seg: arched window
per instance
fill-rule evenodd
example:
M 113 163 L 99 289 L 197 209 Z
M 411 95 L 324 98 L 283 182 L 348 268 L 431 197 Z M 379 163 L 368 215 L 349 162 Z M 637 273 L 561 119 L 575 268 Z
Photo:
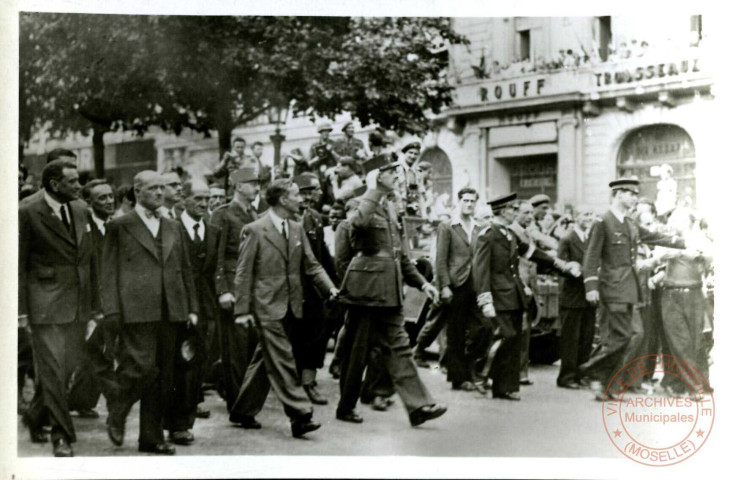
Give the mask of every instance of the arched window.
M 695 192 L 695 148 L 692 140 L 685 130 L 675 125 L 665 124 L 656 124 L 637 129 L 629 134 L 623 142 L 619 150 L 617 162 L 617 177 L 637 177 L 641 182 L 641 195 L 653 200 L 657 198 L 657 184 L 661 178 L 661 167 L 665 164 L 672 167 L 672 177 L 677 183 L 677 197 L 680 202 L 689 197 L 693 203 L 696 197 Z

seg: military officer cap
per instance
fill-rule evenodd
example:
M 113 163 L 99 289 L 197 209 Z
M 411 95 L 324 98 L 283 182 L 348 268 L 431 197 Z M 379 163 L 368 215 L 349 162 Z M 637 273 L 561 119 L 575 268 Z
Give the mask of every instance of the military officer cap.
M 351 126 L 355 124 L 351 121 L 347 121 L 343 126 L 341 130 L 343 132 L 350 126 Z
M 332 131 L 333 129 L 332 124 L 328 122 L 323 122 L 318 124 L 317 128 L 317 132 L 320 133 L 324 131 Z
M 385 171 L 391 169 L 397 168 L 400 164 L 391 157 L 392 156 L 386 155 L 379 155 L 375 157 L 362 164 L 364 172 L 366 174 L 373 170 L 378 169 L 381 171 Z
M 545 194 L 537 194 L 530 198 L 529 202 L 533 207 L 537 207 L 544 204 L 549 204 L 551 200 L 549 196 Z
M 421 161 L 417 163 L 417 168 L 419 171 L 432 170 L 432 164 L 429 162 L 425 161 Z
M 402 153 L 406 153 L 408 151 L 412 149 L 417 149 L 420 153 L 421 145 L 419 142 L 411 142 L 403 147 L 401 150 Z
M 500 211 L 506 207 L 509 203 L 517 199 L 517 194 L 513 192 L 512 193 L 495 198 L 487 202 L 491 208 L 493 213 Z
M 339 162 L 341 166 L 347 166 L 351 168 L 355 168 L 356 164 L 356 160 L 349 156 L 345 156 L 340 158 Z
M 293 178 L 293 182 L 298 186 L 300 191 L 305 190 L 315 189 L 317 187 L 312 176 L 304 175 L 298 175 Z
M 639 194 L 639 180 L 631 178 L 619 178 L 609 183 L 609 187 L 613 190 L 625 190 L 630 191 L 634 193 Z
M 260 180 L 255 168 L 249 167 L 244 167 L 235 171 L 230 174 L 230 178 L 231 182 L 235 184 L 240 183 L 252 182 Z

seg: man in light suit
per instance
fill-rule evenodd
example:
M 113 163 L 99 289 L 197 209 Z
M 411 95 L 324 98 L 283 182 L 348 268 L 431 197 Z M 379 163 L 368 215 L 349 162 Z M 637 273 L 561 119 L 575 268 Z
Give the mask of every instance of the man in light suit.
M 259 341 L 231 415 L 231 419 L 251 428 L 261 428 L 254 418 L 263 407 L 270 388 L 273 388 L 291 422 L 292 436 L 299 438 L 321 426 L 312 421 L 312 405 L 299 381 L 288 333 L 294 324 L 303 318 L 303 291 L 302 278 L 305 274 L 321 292 L 328 292 L 332 299 L 339 293 L 322 267 L 315 258 L 303 227 L 292 219 L 299 213 L 301 200 L 298 186 L 290 180 L 280 179 L 273 182 L 266 191 L 266 200 L 272 206 L 267 215 L 244 227 L 241 233 L 242 240 L 235 281 L 236 291 L 235 322 L 244 325 L 255 324 L 259 334 Z
M 560 352 L 560 369 L 557 381 L 557 387 L 571 389 L 579 389 L 582 379 L 577 367 L 589 360 L 595 330 L 596 316 L 596 307 L 586 302 L 584 285 L 582 276 L 578 278 L 564 278 L 559 299 L 559 309 L 561 321 Z M 558 258 L 568 262 L 574 261 L 582 264 L 589 234 L 594 218 L 593 212 L 589 209 L 583 208 L 578 211 L 573 229 L 559 241 L 558 252 Z
M 142 171 L 134 177 L 134 188 L 137 201 L 134 211 L 117 218 L 107 224 L 102 257 L 103 273 L 101 289 L 105 321 L 116 321 L 121 323 L 117 376 L 118 392 L 114 401 L 110 402 L 107 429 L 111 441 L 118 446 L 123 444 L 126 417 L 134 403 L 141 399 L 140 416 L 139 451 L 160 454 L 175 454 L 175 447 L 165 441 L 163 427 L 164 408 L 172 402 L 176 357 L 180 350 L 179 339 L 184 329 L 197 325 L 198 306 L 182 224 L 158 215 L 158 209 L 162 203 L 164 186 L 161 177 L 154 171 Z
M 82 351 L 88 322 L 92 319 L 92 312 L 99 309 L 98 288 L 93 280 L 97 266 L 87 211 L 72 200 L 78 199 L 81 188 L 75 163 L 64 160 L 54 160 L 47 164 L 42 173 L 43 196 L 19 208 L 19 262 L 18 279 L 19 325 L 31 325 L 31 336 L 35 360 L 37 387 L 36 394 L 23 420 L 30 430 L 32 442 L 48 441 L 41 428 L 50 421 L 54 455 L 61 457 L 74 456 L 70 444 L 76 441 L 74 426 L 70 416 L 67 389 L 71 375 L 82 357 L 75 352 Z

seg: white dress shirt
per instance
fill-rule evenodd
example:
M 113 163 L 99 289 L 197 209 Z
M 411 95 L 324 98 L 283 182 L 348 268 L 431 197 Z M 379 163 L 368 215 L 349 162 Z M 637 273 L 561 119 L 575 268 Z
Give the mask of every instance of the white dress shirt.
M 287 227 L 284 227 L 285 220 L 276 214 L 273 209 L 268 210 L 274 226 L 279 233 L 282 234 L 282 227 L 287 229 L 285 236 L 289 239 L 288 221 L 287 223 Z
M 475 223 L 472 218 L 468 227 L 464 224 L 462 219 L 460 215 L 455 215 L 452 219 L 451 225 L 456 226 L 461 225 L 462 229 L 466 232 L 469 243 L 471 242 L 473 233 L 475 228 Z
M 62 208 L 66 210 L 67 219 L 70 223 L 71 219 L 70 211 L 68 208 L 68 204 L 63 204 L 59 202 L 52 197 L 44 189 L 44 196 L 45 200 L 51 209 L 53 213 L 57 218 L 63 222 L 61 211 Z
M 152 236 L 156 238 L 159 231 L 160 225 L 161 220 L 154 216 L 148 217 L 148 214 L 155 213 L 140 205 L 142 204 L 137 203 L 134 208 L 137 213 L 141 219 L 152 235 Z
M 98 229 L 102 234 L 103 235 L 105 235 L 105 224 L 106 222 L 98 217 L 93 210 L 91 212 L 91 216 L 93 221 Z
M 158 210 L 159 211 L 161 216 L 165 216 L 164 217 L 169 219 L 173 219 L 173 220 L 177 218 L 174 211 L 174 208 L 172 209 L 169 208 L 164 206 L 159 207 Z
M 191 240 L 194 240 L 195 236 L 195 225 L 198 225 L 198 235 L 202 241 L 205 237 L 205 225 L 201 218 L 200 220 L 196 221 L 186 212 L 188 211 L 183 211 L 180 218 Z
M 577 224 L 574 224 L 573 228 L 581 242 L 585 242 L 587 239 L 587 232 L 586 232 L 580 228 Z

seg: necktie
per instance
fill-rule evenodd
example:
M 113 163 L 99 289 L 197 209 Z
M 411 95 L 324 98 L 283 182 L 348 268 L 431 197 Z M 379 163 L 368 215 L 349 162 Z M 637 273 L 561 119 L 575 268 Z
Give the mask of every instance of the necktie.
M 172 208 L 168 210 L 168 214 L 170 219 L 175 220 L 175 218 L 174 209 Z
M 160 215 L 159 211 L 155 210 L 144 209 L 145 216 L 149 219 L 155 218 L 159 218 L 161 216 Z
M 193 226 L 194 234 L 193 243 L 198 244 L 202 243 L 202 239 L 199 234 L 199 230 L 200 224 L 196 222 Z
M 288 240 L 287 229 L 287 224 L 286 220 L 283 220 L 282 223 L 282 234 L 285 240 Z
M 67 206 L 64 204 L 65 205 L 61 205 L 60 212 L 62 221 L 68 232 L 71 233 L 71 227 L 70 223 L 69 218 L 66 211 Z

